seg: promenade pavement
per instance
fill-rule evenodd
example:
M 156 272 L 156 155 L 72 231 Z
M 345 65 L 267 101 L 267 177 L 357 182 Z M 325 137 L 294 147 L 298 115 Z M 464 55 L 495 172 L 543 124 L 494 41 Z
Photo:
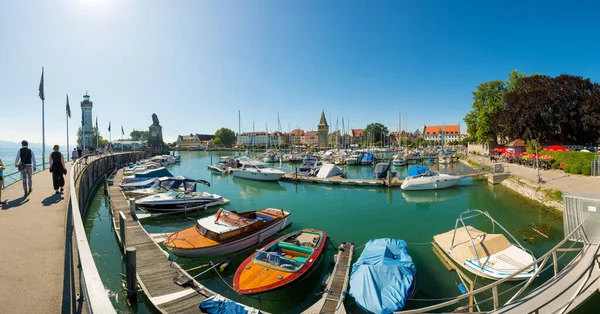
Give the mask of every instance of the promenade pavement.
M 600 177 L 596 177 L 566 174 L 561 170 L 540 170 L 540 176 L 544 182 L 540 185 L 543 187 L 562 191 L 563 192 L 574 192 L 590 194 L 600 194 Z M 516 164 L 508 163 L 504 163 L 505 171 L 516 177 L 530 181 L 534 184 L 538 182 L 537 169 Z M 467 158 L 476 162 L 482 162 L 486 165 L 491 165 L 489 158 L 470 154 Z
M 63 194 L 56 194 L 53 188 L 51 174 L 47 169 L 33 175 L 33 192 L 25 198 L 21 181 L 9 186 L 2 191 L 2 198 L 9 201 L 0 211 L 0 313 L 59 313 L 64 312 L 63 289 L 68 288 L 68 276 L 65 276 L 65 265 L 66 221 L 69 203 L 69 175 L 65 176 L 65 189 Z

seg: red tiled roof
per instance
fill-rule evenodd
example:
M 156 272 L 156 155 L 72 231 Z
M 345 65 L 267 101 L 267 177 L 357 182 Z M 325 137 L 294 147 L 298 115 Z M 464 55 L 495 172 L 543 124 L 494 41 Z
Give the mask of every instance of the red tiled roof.
M 522 140 L 521 139 L 517 139 L 512 141 L 505 145 L 508 147 L 527 147 L 526 143 Z
M 290 134 L 294 136 L 303 135 L 306 133 L 303 130 L 299 129 L 294 129 L 296 130 L 292 130 Z
M 365 130 L 363 129 L 352 129 L 351 132 L 352 137 L 361 137 L 364 133 Z
M 459 125 L 447 125 L 443 126 L 425 126 L 423 133 L 425 135 L 434 135 L 441 134 L 443 129 L 444 134 L 459 134 Z

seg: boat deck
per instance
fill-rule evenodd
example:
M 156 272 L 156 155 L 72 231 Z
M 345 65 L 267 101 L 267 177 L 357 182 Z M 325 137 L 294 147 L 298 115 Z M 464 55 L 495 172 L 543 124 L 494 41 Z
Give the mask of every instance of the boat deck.
M 353 255 L 354 244 L 350 243 L 341 243 L 338 252 L 333 271 L 327 281 L 326 289 L 322 296 L 322 298 L 302 313 L 306 314 L 327 313 L 342 314 L 346 313 L 343 303 L 348 286 L 350 269 Z
M 136 248 L 137 270 L 137 281 L 152 304 L 162 313 L 201 313 L 199 306 L 200 302 L 216 294 L 196 281 L 176 263 L 169 261 L 168 256 L 145 230 L 138 220 L 133 219 L 130 213 L 130 206 L 129 202 L 119 188 L 123 177 L 123 169 L 117 172 L 113 180 L 114 184 L 109 187 L 110 205 L 115 231 L 120 242 L 123 247 L 132 247 Z M 119 217 L 120 211 L 125 215 L 126 221 L 125 225 L 127 229 L 124 243 L 120 236 Z M 173 280 L 180 276 L 184 276 L 192 280 L 190 285 L 186 286 L 177 285 Z

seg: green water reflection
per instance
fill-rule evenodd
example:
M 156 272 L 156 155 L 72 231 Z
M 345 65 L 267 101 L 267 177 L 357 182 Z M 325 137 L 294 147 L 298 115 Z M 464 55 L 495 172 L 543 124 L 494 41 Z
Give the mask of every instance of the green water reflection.
M 537 256 L 541 256 L 563 238 L 562 216 L 542 208 L 539 204 L 527 200 L 500 186 L 492 186 L 484 181 L 463 180 L 458 187 L 439 191 L 403 192 L 398 189 L 372 188 L 357 188 L 286 183 L 282 182 L 255 182 L 212 173 L 206 169 L 213 155 L 213 163 L 217 161 L 219 154 L 202 152 L 181 152 L 182 162 L 169 168 L 174 175 L 184 175 L 209 181 L 211 186 L 198 188 L 222 195 L 231 201 L 225 208 L 244 211 L 268 207 L 281 208 L 291 211 L 293 224 L 285 233 L 304 228 L 315 228 L 325 230 L 331 238 L 330 248 L 316 270 L 301 282 L 295 283 L 281 290 L 254 297 L 239 296 L 229 288 L 238 265 L 253 249 L 234 256 L 230 267 L 221 274 L 225 282 L 212 271 L 197 278 L 209 288 L 239 302 L 273 313 L 299 313 L 320 298 L 320 282 L 330 268 L 330 261 L 334 253 L 333 247 L 341 241 L 354 242 L 358 248 L 355 259 L 360 255 L 362 245 L 372 238 L 388 237 L 403 239 L 409 243 L 409 251 L 417 267 L 417 299 L 453 297 L 460 293 L 457 287 L 459 280 L 455 272 L 449 272 L 434 254 L 430 243 L 433 235 L 452 230 L 459 213 L 469 208 L 485 210 L 512 232 L 533 223 L 551 225 L 552 233 L 548 239 L 541 237 L 534 244 L 524 243 Z M 106 287 L 113 301 L 118 297 L 117 308 L 123 312 L 146 313 L 150 311 L 145 303 L 140 301 L 134 309 L 125 303 L 120 274 L 125 272 L 101 189 L 92 202 L 86 224 L 92 248 Z M 192 225 L 199 216 L 176 217 L 146 220 L 144 224 L 149 233 L 171 232 Z M 367 178 L 372 175 L 372 167 L 346 167 L 350 177 Z M 447 169 L 439 169 L 444 172 L 465 173 L 470 171 L 459 163 Z M 177 259 L 186 269 L 200 265 L 201 261 Z M 362 313 L 349 296 L 346 304 L 349 312 Z M 410 308 L 432 304 L 425 302 L 410 301 L 405 308 Z M 477 220 L 473 223 L 487 231 L 491 231 L 487 222 Z M 295 165 L 282 164 L 286 171 L 292 171 Z M 489 283 L 479 277 L 477 286 Z M 211 209 L 200 216 L 214 213 L 216 209 Z M 401 167 L 398 171 L 401 175 L 407 171 Z M 513 233 L 520 241 L 519 234 Z

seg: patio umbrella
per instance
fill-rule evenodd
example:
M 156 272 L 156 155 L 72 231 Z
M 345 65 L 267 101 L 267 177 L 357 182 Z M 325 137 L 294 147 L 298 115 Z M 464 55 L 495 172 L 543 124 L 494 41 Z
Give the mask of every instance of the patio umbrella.
M 506 152 L 507 149 L 504 147 L 495 147 L 497 148 L 493 148 L 492 151 L 499 152 Z
M 553 157 L 549 155 L 544 155 L 539 157 L 541 158 L 539 159 L 552 159 Z
M 559 145 L 554 145 L 544 148 L 544 150 L 553 151 L 569 151 L 571 150 L 563 146 Z

